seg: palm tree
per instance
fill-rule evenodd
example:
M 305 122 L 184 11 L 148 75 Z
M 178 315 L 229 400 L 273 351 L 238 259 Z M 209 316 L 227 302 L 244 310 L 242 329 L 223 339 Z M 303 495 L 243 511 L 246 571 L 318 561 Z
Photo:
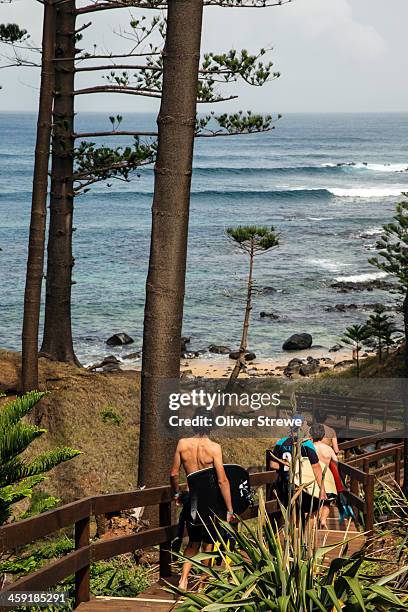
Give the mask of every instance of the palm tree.
M 227 228 L 227 235 L 232 242 L 237 245 L 240 250 L 249 256 L 249 271 L 247 285 L 247 294 L 245 312 L 239 354 L 234 368 L 231 374 L 228 384 L 229 385 L 238 377 L 242 368 L 245 367 L 245 353 L 247 349 L 249 324 L 252 307 L 253 283 L 254 258 L 259 255 L 263 254 L 279 246 L 279 237 L 274 227 L 258 226 L 238 226 L 237 228 Z
M 385 314 L 385 307 L 380 304 L 375 307 L 373 315 L 371 314 L 367 322 L 367 326 L 371 333 L 376 338 L 379 363 L 383 362 L 382 361 L 383 350 L 384 346 L 389 346 L 391 337 L 395 330 L 395 328 L 390 315 Z
M 353 359 L 354 357 L 354 352 L 356 357 L 357 373 L 358 378 L 360 374 L 360 366 L 359 355 L 364 341 L 368 339 L 371 335 L 371 331 L 367 325 L 362 325 L 356 324 L 351 326 L 346 329 L 341 340 L 345 344 L 352 345 L 353 349 Z
M 46 479 L 45 474 L 58 465 L 79 455 L 79 451 L 63 447 L 46 451 L 33 458 L 27 459 L 23 454 L 33 441 L 44 434 L 47 431 L 23 420 L 46 394 L 41 392 L 33 391 L 6 404 L 0 411 L 0 525 L 6 522 L 11 516 L 13 505 L 22 500 L 31 497 L 34 488 Z M 49 506 L 43 505 L 43 509 L 49 509 Z

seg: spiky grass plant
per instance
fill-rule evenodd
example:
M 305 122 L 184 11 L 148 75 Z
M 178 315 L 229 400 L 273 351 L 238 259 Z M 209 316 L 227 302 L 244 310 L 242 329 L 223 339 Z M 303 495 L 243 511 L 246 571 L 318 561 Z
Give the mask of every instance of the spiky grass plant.
M 80 454 L 79 451 L 63 447 L 50 450 L 29 459 L 22 455 L 30 445 L 47 431 L 31 423 L 24 419 L 44 396 L 42 392 L 32 391 L 6 404 L 0 411 L 0 524 L 4 523 L 11 518 L 13 505 L 26 498 L 31 498 L 35 488 L 47 478 L 46 473 L 61 463 L 69 460 Z M 53 505 L 43 499 L 39 507 L 40 511 L 48 510 Z M 56 498 L 51 498 L 56 502 Z
M 283 526 L 279 528 L 268 516 L 262 490 L 259 497 L 259 510 L 256 527 L 240 519 L 238 529 L 224 521 L 217 532 L 220 544 L 217 552 L 200 554 L 190 560 L 196 571 L 202 575 L 198 591 L 185 593 L 174 587 L 169 586 L 169 590 L 181 596 L 181 602 L 176 609 L 181 612 L 201 612 L 230 611 L 261 612 L 270 610 L 277 612 L 393 612 L 408 609 L 408 592 L 401 588 L 401 578 L 407 575 L 408 567 L 402 567 L 391 575 L 378 577 L 363 574 L 369 559 L 367 553 L 363 550 L 348 558 L 342 557 L 350 540 L 361 535 L 348 537 L 347 531 L 343 540 L 329 546 L 317 546 L 317 522 L 312 520 L 303 525 L 298 512 L 305 485 L 296 488 L 294 484 L 297 461 L 300 469 L 300 442 L 294 445 L 294 456 L 289 465 L 289 502 L 287 508 L 281 507 Z M 325 560 L 326 555 L 337 549 L 340 555 L 328 564 Z M 226 540 L 231 540 L 236 543 L 231 552 Z M 214 561 L 222 561 L 220 568 Z M 187 559 L 180 554 L 181 561 Z
M 379 535 L 377 546 L 373 547 L 373 556 L 384 556 L 387 563 L 391 562 L 398 566 L 404 566 L 408 564 L 408 501 L 398 483 L 392 480 L 388 482 L 382 479 L 378 479 L 376 483 L 374 501 L 375 515 L 378 521 L 376 524 L 376 529 Z M 398 587 L 408 589 L 408 572 L 399 576 L 397 582 Z
M 408 569 L 402 568 L 390 576 L 378 578 L 362 575 L 361 569 L 366 557 L 361 551 L 350 558 L 335 558 L 328 567 L 322 564 L 323 556 L 341 544 L 314 549 L 313 554 L 299 554 L 305 545 L 292 535 L 289 542 L 281 537 L 278 529 L 269 520 L 261 494 L 257 525 L 254 529 L 242 521 L 238 531 L 226 522 L 222 524 L 223 531 L 237 543 L 233 552 L 227 550 L 225 538 L 219 530 L 220 551 L 216 553 L 201 553 L 192 560 L 193 566 L 206 577 L 199 592 L 184 593 L 173 587 L 173 591 L 182 596 L 183 600 L 176 609 L 181 612 L 200 612 L 231 611 L 260 612 L 272 610 L 278 612 L 386 612 L 394 612 L 408 609 L 408 593 L 392 587 L 392 583 Z M 229 563 L 221 567 L 203 565 L 220 556 L 224 560 L 229 557 Z

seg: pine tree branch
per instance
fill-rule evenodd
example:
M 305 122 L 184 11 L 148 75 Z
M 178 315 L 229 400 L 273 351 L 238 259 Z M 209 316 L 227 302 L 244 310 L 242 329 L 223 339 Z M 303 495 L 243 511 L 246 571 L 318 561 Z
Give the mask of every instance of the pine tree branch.
M 88 138 L 109 137 L 112 136 L 117 136 L 150 137 L 157 137 L 159 133 L 155 132 L 131 131 L 121 130 L 113 131 L 90 132 L 74 133 L 73 136 L 75 139 Z
M 136 95 L 154 98 L 161 98 L 161 92 L 157 90 L 146 90 L 135 87 L 111 86 L 96 86 L 82 89 L 72 92 L 74 96 L 81 95 L 85 95 L 97 93 L 121 93 L 131 95 Z M 206 100 L 198 99 L 198 103 L 217 103 L 237 99 L 239 96 L 234 95 L 232 96 L 215 98 Z
M 96 86 L 77 90 L 73 92 L 73 95 L 84 95 L 96 93 L 122 93 L 132 95 L 137 95 L 156 98 L 161 98 L 161 94 L 159 91 L 151 90 L 145 90 L 135 87 L 109 86 Z
M 94 3 L 77 9 L 77 14 L 85 14 L 100 11 L 113 9 L 128 8 L 159 9 L 163 9 L 167 8 L 167 3 L 160 0 L 156 1 L 140 0 L 104 0 L 101 2 L 95 1 Z M 204 6 L 216 6 L 226 8 L 267 8 L 279 6 L 292 2 L 292 0 L 204 0 Z
M 89 138 L 109 137 L 116 136 L 147 137 L 158 137 L 158 132 L 129 131 L 123 130 L 119 131 L 83 132 L 73 134 L 74 139 Z M 209 131 L 196 133 L 196 138 L 207 138 L 222 137 L 263 133 L 273 130 L 275 126 L 267 128 L 252 129 L 254 130 L 247 129 L 240 131 L 233 131 L 229 132 L 225 131 Z
M 108 65 L 89 66 L 83 67 L 76 67 L 74 72 L 89 72 L 93 71 L 114 70 L 149 70 L 153 71 L 162 72 L 162 68 L 144 65 L 139 65 L 117 64 L 110 64 Z

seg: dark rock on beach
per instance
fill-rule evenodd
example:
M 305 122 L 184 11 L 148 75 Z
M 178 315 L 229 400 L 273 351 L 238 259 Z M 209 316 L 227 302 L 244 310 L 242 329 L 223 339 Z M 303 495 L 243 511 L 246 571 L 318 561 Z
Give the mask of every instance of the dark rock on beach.
M 257 358 L 255 353 L 250 351 L 246 351 L 244 357 L 245 361 L 252 361 Z M 233 351 L 229 353 L 229 358 L 233 360 L 237 360 L 240 356 L 240 352 L 238 351 Z
M 102 369 L 105 373 L 106 372 L 120 371 L 120 362 L 115 355 L 111 355 L 106 357 L 100 362 L 92 365 L 88 367 L 88 370 L 93 371 L 98 369 Z
M 308 349 L 312 346 L 313 340 L 312 336 L 307 333 L 300 333 L 298 334 L 294 334 L 287 339 L 282 346 L 282 349 L 287 351 L 296 350 L 301 350 Z
M 109 346 L 119 346 L 126 345 L 130 344 L 134 342 L 134 339 L 132 338 L 127 334 L 123 332 L 122 333 L 118 333 L 111 336 L 105 343 Z
M 314 375 L 319 373 L 323 369 L 320 365 L 320 359 L 313 358 L 312 356 L 308 356 L 306 361 L 298 358 L 295 358 L 290 361 L 284 370 L 284 375 L 289 378 L 306 377 Z
M 329 351 L 330 352 L 337 352 L 343 348 L 342 345 L 338 344 L 336 344 L 330 348 Z
M 283 372 L 286 377 L 290 378 L 301 375 L 299 373 L 300 368 L 304 365 L 304 361 L 298 358 L 293 358 L 295 359 L 290 360 L 288 364 L 284 369 Z
M 225 346 L 221 345 L 210 345 L 208 348 L 209 351 L 216 354 L 229 354 L 231 351 L 231 349 Z
M 141 357 L 141 352 L 134 352 L 123 356 L 122 359 L 127 360 L 136 359 L 140 359 Z
M 300 375 L 305 377 L 319 373 L 320 369 L 320 367 L 319 360 L 315 359 L 310 359 L 306 364 L 302 364 L 299 369 L 299 371 Z

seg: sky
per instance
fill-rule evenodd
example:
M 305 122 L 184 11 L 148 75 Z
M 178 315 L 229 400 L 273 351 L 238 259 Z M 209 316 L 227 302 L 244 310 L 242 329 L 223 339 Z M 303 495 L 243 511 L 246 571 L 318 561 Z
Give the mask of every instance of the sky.
M 259 88 L 240 83 L 225 89 L 225 93 L 239 95 L 238 100 L 216 105 L 215 111 L 234 111 L 240 108 L 263 112 L 408 112 L 408 59 L 406 29 L 408 18 L 408 0 L 294 0 L 289 4 L 279 7 L 260 9 L 205 7 L 202 51 L 223 51 L 231 48 L 244 49 L 254 52 L 261 47 L 272 48 L 271 59 L 282 77 Z M 33 111 L 37 108 L 39 70 L 23 67 L 0 71 L 0 110 Z M 95 14 L 79 22 L 92 21 L 93 27 L 85 31 L 81 46 L 92 49 L 94 44 L 118 52 L 126 42 L 117 32 L 126 30 L 131 11 L 124 9 Z M 78 110 L 112 112 L 154 112 L 157 108 L 157 102 L 133 96 L 104 94 L 78 97 Z M 40 42 L 42 14 L 42 5 L 32 0 L 14 0 L 13 4 L 0 4 L 0 23 L 15 22 L 28 30 L 34 43 Z M 103 83 L 100 72 L 78 81 L 78 86 Z M 78 0 L 83 5 L 87 0 Z M 3 47 L 2 52 L 10 53 Z

